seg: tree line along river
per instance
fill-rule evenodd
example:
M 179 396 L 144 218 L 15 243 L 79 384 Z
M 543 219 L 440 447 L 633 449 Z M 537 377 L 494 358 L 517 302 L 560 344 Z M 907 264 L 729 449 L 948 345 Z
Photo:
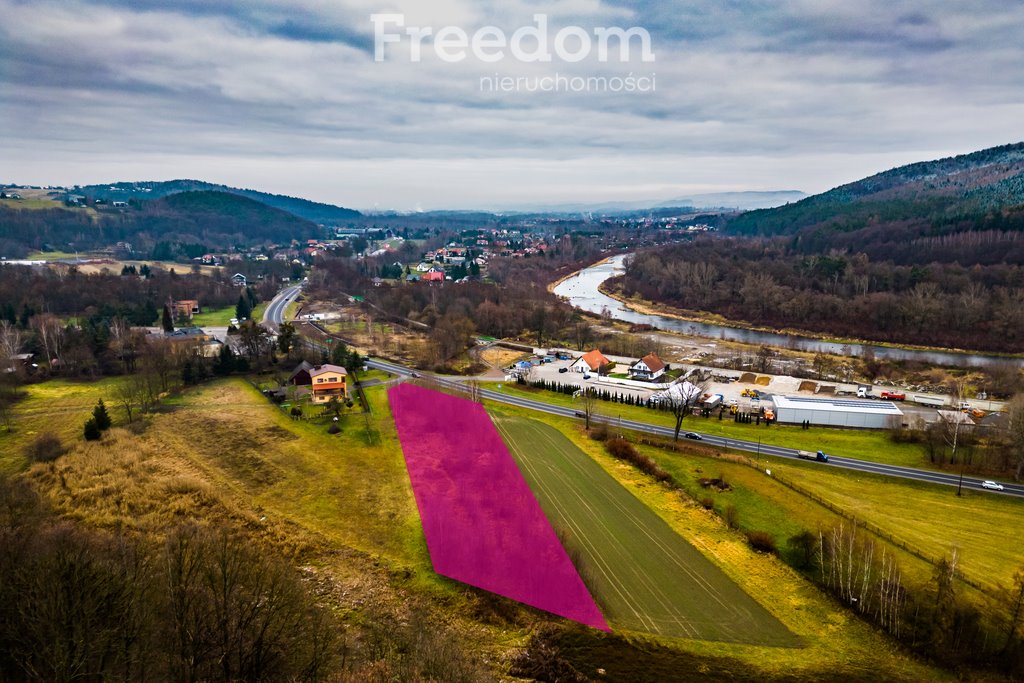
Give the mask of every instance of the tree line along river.
M 956 366 L 982 366 L 997 363 L 1011 363 L 1024 367 L 1024 358 L 937 350 L 918 350 L 866 344 L 834 342 L 805 336 L 740 328 L 710 323 L 695 322 L 659 315 L 639 312 L 600 291 L 599 286 L 607 280 L 625 272 L 625 261 L 631 254 L 620 254 L 582 270 L 558 284 L 553 291 L 576 308 L 595 314 L 607 313 L 614 319 L 634 324 L 646 324 L 661 330 L 707 338 L 794 349 L 804 351 L 837 354 L 863 355 L 869 348 L 877 358 L 922 361 L 933 365 Z

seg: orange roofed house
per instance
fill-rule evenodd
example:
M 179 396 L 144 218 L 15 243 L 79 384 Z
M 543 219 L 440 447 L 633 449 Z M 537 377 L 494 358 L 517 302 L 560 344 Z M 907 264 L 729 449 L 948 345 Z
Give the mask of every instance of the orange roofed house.
M 651 353 L 630 366 L 629 373 L 632 379 L 639 380 L 655 380 L 663 376 L 667 369 L 666 365 L 655 353 Z
M 584 373 L 591 372 L 596 372 L 602 367 L 610 363 L 610 362 L 600 351 L 595 349 L 585 354 L 575 361 L 570 367 L 571 371 Z
M 311 380 L 312 401 L 316 404 L 328 403 L 333 397 L 342 402 L 347 401 L 347 369 L 334 365 L 326 364 L 312 368 L 309 372 Z

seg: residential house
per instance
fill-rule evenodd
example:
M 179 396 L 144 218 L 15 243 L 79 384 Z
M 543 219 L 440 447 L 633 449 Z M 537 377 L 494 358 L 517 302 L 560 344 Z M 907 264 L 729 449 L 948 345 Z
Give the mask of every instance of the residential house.
M 428 272 L 424 273 L 422 277 L 422 281 L 429 282 L 443 282 L 445 279 L 445 274 L 443 270 L 432 269 Z
M 237 273 L 232 276 L 231 280 L 235 285 L 243 287 L 247 285 L 247 279 L 245 275 Z
M 596 372 L 602 367 L 610 363 L 609 359 L 604 356 L 599 350 L 595 349 L 578 358 L 570 367 L 570 371 L 585 373 L 592 372 Z
M 313 404 L 321 404 L 329 402 L 333 397 L 342 402 L 347 401 L 347 373 L 346 369 L 336 365 L 327 364 L 315 367 L 309 372 L 311 380 L 312 398 Z
M 165 338 L 175 342 L 196 342 L 204 344 L 211 342 L 212 337 L 199 327 L 191 327 L 187 328 L 181 328 L 164 334 Z
M 652 381 L 656 380 L 664 375 L 668 367 L 655 353 L 651 353 L 630 366 L 628 372 L 631 379 Z
M 416 269 L 418 272 L 425 273 L 431 270 L 433 266 L 429 263 L 424 262 L 417 265 Z
M 188 320 L 192 320 L 192 316 L 201 312 L 200 306 L 198 300 L 182 300 L 180 301 L 170 301 L 170 309 L 174 318 L 183 318 Z
M 310 373 L 316 367 L 307 361 L 302 361 L 293 371 L 289 377 L 288 383 L 297 386 L 309 386 L 313 383 Z

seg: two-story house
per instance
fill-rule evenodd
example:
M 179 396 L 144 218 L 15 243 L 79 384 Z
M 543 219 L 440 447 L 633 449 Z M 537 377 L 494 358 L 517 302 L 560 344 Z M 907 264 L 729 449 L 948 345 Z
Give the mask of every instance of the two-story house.
M 312 368 L 309 372 L 311 383 L 312 400 L 314 404 L 321 404 L 329 402 L 333 397 L 342 402 L 346 401 L 348 397 L 347 388 L 347 373 L 346 369 L 336 365 L 326 364 Z

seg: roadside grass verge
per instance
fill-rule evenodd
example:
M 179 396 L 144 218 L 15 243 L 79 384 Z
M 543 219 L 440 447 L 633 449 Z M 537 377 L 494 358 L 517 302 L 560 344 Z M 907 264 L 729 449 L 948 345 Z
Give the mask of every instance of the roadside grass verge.
M 813 427 L 807 431 L 795 426 L 774 424 L 770 427 L 736 423 L 726 414 L 720 421 L 716 415 L 708 418 L 689 416 L 683 420 L 682 432 L 690 431 L 755 442 L 760 438 L 762 443 L 801 450 L 815 451 L 822 450 L 829 453 L 886 464 L 932 469 L 922 445 L 893 443 L 885 430 L 853 430 Z M 612 402 L 599 401 L 596 412 L 613 424 L 618 417 L 673 428 L 674 416 L 666 412 Z M 486 388 L 511 395 L 525 397 L 565 407 L 579 409 L 579 402 L 569 395 L 518 386 L 513 383 L 502 383 L 500 388 L 491 385 Z
M 740 645 L 727 643 L 648 636 L 643 639 L 643 650 L 655 653 L 662 644 L 676 651 L 701 657 L 724 658 L 740 662 L 757 673 L 751 678 L 783 677 L 789 680 L 840 680 L 844 679 L 903 680 L 953 680 L 951 675 L 923 664 L 905 654 L 897 645 L 836 603 L 778 558 L 754 553 L 741 534 L 727 527 L 718 516 L 606 453 L 601 443 L 590 440 L 573 420 L 493 403 L 489 408 L 493 414 L 534 418 L 558 429 L 628 491 L 662 518 L 674 531 L 686 539 L 736 583 L 806 643 L 799 649 Z M 581 633 L 574 638 L 582 650 L 601 651 L 601 644 Z M 599 658 L 593 665 L 604 666 Z M 638 661 L 631 666 L 644 668 Z

